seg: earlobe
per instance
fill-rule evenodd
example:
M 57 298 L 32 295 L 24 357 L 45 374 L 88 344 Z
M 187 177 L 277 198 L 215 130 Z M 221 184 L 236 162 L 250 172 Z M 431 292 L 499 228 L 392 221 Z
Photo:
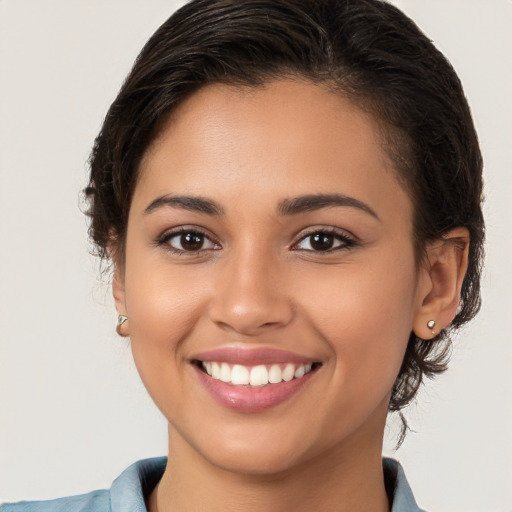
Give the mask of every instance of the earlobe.
M 112 283 L 112 288 L 115 305 L 118 315 L 118 321 L 116 327 L 117 334 L 124 337 L 129 336 L 127 310 L 125 300 L 125 295 L 124 276 L 123 272 L 119 266 L 115 264 Z
M 467 268 L 469 241 L 469 231 L 465 228 L 455 228 L 444 235 L 443 238 L 430 244 L 426 250 L 426 257 L 421 269 L 418 290 L 417 307 L 412 331 L 420 338 L 425 339 L 431 339 L 438 335 L 441 330 L 449 326 L 456 314 L 460 299 L 461 288 Z
M 127 327 L 124 327 L 127 321 L 128 321 L 128 317 L 124 315 L 118 315 L 118 321 L 116 327 L 116 331 L 119 336 L 126 337 L 129 335 L 127 331 Z

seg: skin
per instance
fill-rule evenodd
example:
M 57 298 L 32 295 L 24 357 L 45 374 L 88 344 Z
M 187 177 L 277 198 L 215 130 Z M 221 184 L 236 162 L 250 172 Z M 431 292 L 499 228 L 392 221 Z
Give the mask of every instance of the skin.
M 389 505 L 384 486 L 381 461 L 382 439 L 390 395 L 412 330 L 425 339 L 434 336 L 425 324 L 435 318 L 437 329 L 447 326 L 455 314 L 468 251 L 441 241 L 427 248 L 428 260 L 419 264 L 415 259 L 412 234 L 413 204 L 397 179 L 391 162 L 381 146 L 380 133 L 373 119 L 340 96 L 307 82 L 280 80 L 252 90 L 210 84 L 179 105 L 144 157 L 130 210 L 124 260 L 116 264 L 114 292 L 118 312 L 129 317 L 122 333 L 130 336 L 135 362 L 148 392 L 168 420 L 170 452 L 167 470 L 149 500 L 149 510 L 212 511 L 223 510 L 266 511 L 305 510 L 388 511 Z M 238 413 L 217 403 L 203 387 L 190 360 L 197 352 L 232 346 L 277 348 L 305 355 L 323 364 L 296 395 L 275 407 L 256 413 Z M 283 215 L 278 206 L 285 200 L 306 195 L 335 193 L 355 199 L 367 206 L 336 205 Z M 224 212 L 217 215 L 191 210 L 178 205 L 157 205 L 146 211 L 157 198 L 172 196 L 208 197 Z M 207 234 L 202 249 L 178 252 L 181 237 L 162 237 L 179 227 Z M 335 230 L 335 247 L 328 251 L 313 250 L 308 234 Z M 468 240 L 464 229 L 447 234 Z

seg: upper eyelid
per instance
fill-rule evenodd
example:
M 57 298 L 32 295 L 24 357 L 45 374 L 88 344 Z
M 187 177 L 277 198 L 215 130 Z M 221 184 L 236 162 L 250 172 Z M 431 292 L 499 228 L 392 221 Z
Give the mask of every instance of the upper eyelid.
M 313 229 L 308 232 L 302 234 L 290 247 L 291 250 L 302 252 L 312 252 L 315 254 L 326 256 L 330 254 L 333 254 L 352 249 L 360 245 L 359 240 L 345 230 L 335 229 L 337 228 L 323 228 Z M 315 251 L 311 249 L 302 249 L 298 247 L 305 239 L 317 233 L 326 233 L 337 237 L 340 242 L 341 240 L 341 245 L 324 251 Z
M 307 237 L 317 233 L 327 233 L 349 241 L 355 244 L 359 241 L 357 237 L 347 230 L 345 229 L 333 226 L 323 226 L 319 225 L 301 229 L 293 237 L 293 242 L 289 245 L 292 248 Z M 168 240 L 183 233 L 197 233 L 207 238 L 213 243 L 221 247 L 222 245 L 218 238 L 205 228 L 193 225 L 186 225 L 182 226 L 178 226 L 165 230 L 157 239 L 157 243 L 163 243 Z
M 294 236 L 295 242 L 292 243 L 295 244 L 307 237 L 317 233 L 326 233 L 338 236 L 342 238 L 356 242 L 358 241 L 358 238 L 346 229 L 339 228 L 332 226 L 314 226 L 314 227 L 302 229 Z
M 163 248 L 167 251 L 176 255 L 191 257 L 198 257 L 212 251 L 216 251 L 222 248 L 220 244 L 216 239 L 204 232 L 204 229 L 194 228 L 189 228 L 180 226 L 166 230 L 163 234 L 156 239 L 154 243 L 158 248 Z M 190 250 L 182 249 L 173 246 L 171 242 L 174 238 L 178 238 L 185 233 L 194 233 L 200 235 L 209 241 L 214 246 L 205 248 L 203 247 L 196 250 Z
M 162 241 L 167 240 L 175 236 L 185 233 L 196 233 L 201 235 L 207 238 L 216 244 L 220 244 L 216 237 L 207 230 L 203 228 L 196 226 L 179 226 L 167 229 L 164 231 L 157 238 L 158 241 Z

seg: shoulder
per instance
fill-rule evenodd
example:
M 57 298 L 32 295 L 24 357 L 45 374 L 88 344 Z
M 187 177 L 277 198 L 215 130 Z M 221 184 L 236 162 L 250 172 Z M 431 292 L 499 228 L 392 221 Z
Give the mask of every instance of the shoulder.
M 0 505 L 0 512 L 124 512 L 128 510 L 135 512 L 146 512 L 145 499 L 153 489 L 160 479 L 165 469 L 167 459 L 164 457 L 139 461 L 128 467 L 119 477 L 114 480 L 110 489 L 100 490 L 80 495 L 44 501 L 26 501 Z
M 0 512 L 110 512 L 109 499 L 109 491 L 105 490 L 100 490 L 85 494 L 52 500 L 40 501 L 24 501 L 16 503 L 0 505 Z
M 383 458 L 383 465 L 386 487 L 392 507 L 391 512 L 426 512 L 419 508 L 417 504 L 402 467 L 396 460 L 389 458 Z

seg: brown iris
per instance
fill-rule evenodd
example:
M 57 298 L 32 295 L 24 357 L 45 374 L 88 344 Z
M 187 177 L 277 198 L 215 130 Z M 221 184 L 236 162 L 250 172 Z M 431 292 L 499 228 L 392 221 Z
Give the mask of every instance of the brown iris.
M 201 249 L 204 243 L 204 236 L 200 234 L 196 233 L 192 233 L 183 233 L 180 240 L 182 248 L 187 251 L 196 251 Z
M 311 247 L 315 250 L 320 251 L 326 251 L 332 248 L 334 244 L 334 236 L 330 234 L 324 233 L 318 233 L 311 235 L 310 240 Z

